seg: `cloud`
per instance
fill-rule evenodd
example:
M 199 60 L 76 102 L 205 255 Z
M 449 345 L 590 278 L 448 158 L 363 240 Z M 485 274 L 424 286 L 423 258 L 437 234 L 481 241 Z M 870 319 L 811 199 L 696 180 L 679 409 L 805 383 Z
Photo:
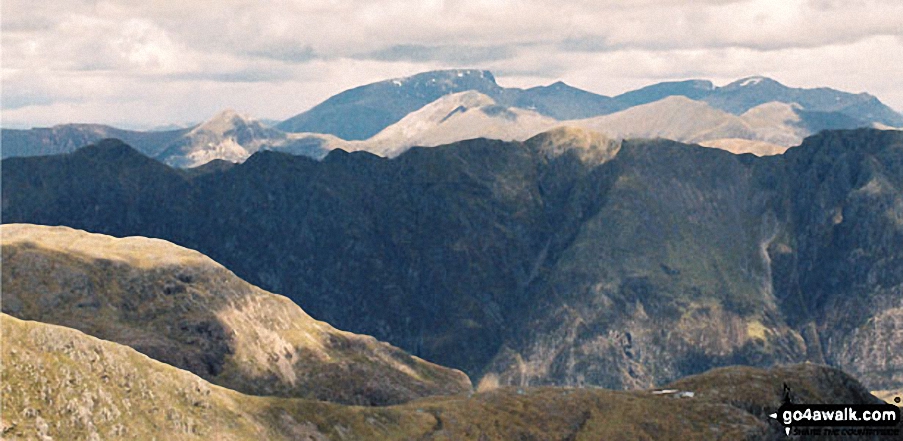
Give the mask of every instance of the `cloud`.
M 534 0 L 484 0 L 364 1 L 360 0 L 254 1 L 248 0 L 131 2 L 126 0 L 38 2 L 5 0 L 2 17 L 3 120 L 17 123 L 62 122 L 89 117 L 111 122 L 104 109 L 117 108 L 116 119 L 156 124 L 207 118 L 215 106 L 243 108 L 261 117 L 282 118 L 298 113 L 347 87 L 438 68 L 471 67 L 491 69 L 504 85 L 532 86 L 560 80 L 610 96 L 653 81 L 699 77 L 725 81 L 752 74 L 767 74 L 794 86 L 825 86 L 870 92 L 899 109 L 903 107 L 897 72 L 903 71 L 903 4 L 897 0 L 642 0 L 638 1 L 586 0 L 565 3 Z
M 392 46 L 372 52 L 351 56 L 354 58 L 384 61 L 405 61 L 418 62 L 437 61 L 450 64 L 463 65 L 508 59 L 514 56 L 516 48 L 512 46 L 490 46 L 486 47 L 474 46 L 427 46 L 415 44 L 405 44 Z
M 323 58 L 316 53 L 312 47 L 308 45 L 299 47 L 291 44 L 283 45 L 273 44 L 268 47 L 251 49 L 247 53 L 248 55 L 296 63 L 306 62 L 318 58 Z

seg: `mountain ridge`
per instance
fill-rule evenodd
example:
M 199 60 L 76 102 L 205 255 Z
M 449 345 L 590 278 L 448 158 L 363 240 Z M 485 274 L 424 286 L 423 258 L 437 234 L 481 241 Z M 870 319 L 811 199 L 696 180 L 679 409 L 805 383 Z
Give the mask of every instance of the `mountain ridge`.
M 390 160 L 364 152 L 333 151 L 322 161 L 263 150 L 231 169 L 186 178 L 170 189 L 128 194 L 100 199 L 88 184 L 120 189 L 124 185 L 70 157 L 65 162 L 78 186 L 56 181 L 59 158 L 4 159 L 3 194 L 4 221 L 61 224 L 113 234 L 157 236 L 209 254 L 255 284 L 289 295 L 313 315 L 353 331 L 374 335 L 433 361 L 465 370 L 477 380 L 494 375 L 501 384 L 591 384 L 619 388 L 643 387 L 718 366 L 739 363 L 761 365 L 808 360 L 836 363 L 878 390 L 897 389 L 903 358 L 874 356 L 879 349 L 901 344 L 889 334 L 857 332 L 861 323 L 882 323 L 893 328 L 901 312 L 894 302 L 901 285 L 898 244 L 903 242 L 899 219 L 901 132 L 870 129 L 822 132 L 779 156 L 758 158 L 662 140 L 579 141 L 586 132 L 562 130 L 523 143 L 479 139 L 431 148 L 414 148 Z M 862 306 L 854 309 L 842 295 L 855 292 Z M 172 176 L 152 185 L 157 188 L 180 174 L 171 170 L 151 173 Z M 121 216 L 122 213 L 154 213 L 153 217 Z M 69 205 L 57 206 L 46 200 L 67 200 Z M 146 182 L 134 171 L 127 178 Z
M 360 150 L 397 153 L 416 144 L 431 146 L 482 137 L 522 141 L 535 134 L 553 127 L 553 120 L 570 127 L 588 121 L 622 121 L 621 125 L 607 126 L 607 136 L 666 137 L 685 142 L 694 142 L 739 153 L 776 154 L 818 131 L 867 127 L 893 128 L 903 126 L 903 116 L 870 95 L 847 93 L 828 88 L 805 89 L 788 87 L 766 77 L 747 77 L 719 87 L 704 79 L 657 83 L 610 98 L 573 87 L 561 82 L 521 89 L 501 87 L 489 71 L 468 68 L 429 72 L 359 86 L 340 93 L 275 127 L 255 120 L 228 118 L 217 115 L 196 127 L 168 132 L 132 132 L 103 126 L 69 125 L 49 129 L 3 130 L 3 157 L 67 152 L 108 137 L 121 138 L 149 156 L 179 167 L 196 167 L 217 158 L 239 163 L 262 148 L 321 158 L 331 149 Z M 459 94 L 481 94 L 496 103 L 484 106 L 488 117 L 468 124 L 459 119 L 457 129 L 441 128 L 441 121 L 408 136 L 389 136 L 385 133 L 409 133 L 415 129 L 404 125 Z M 697 130 L 680 127 L 651 127 L 642 120 L 628 117 L 646 106 L 664 108 L 663 103 L 679 101 L 681 96 L 691 99 L 676 113 Z M 793 109 L 767 119 L 761 109 L 778 106 Z M 703 127 L 689 114 L 694 112 L 710 123 L 712 127 Z M 234 122 L 213 131 L 202 128 L 226 124 L 226 119 Z M 519 122 L 505 115 L 530 115 Z M 663 114 L 645 116 L 665 121 Z

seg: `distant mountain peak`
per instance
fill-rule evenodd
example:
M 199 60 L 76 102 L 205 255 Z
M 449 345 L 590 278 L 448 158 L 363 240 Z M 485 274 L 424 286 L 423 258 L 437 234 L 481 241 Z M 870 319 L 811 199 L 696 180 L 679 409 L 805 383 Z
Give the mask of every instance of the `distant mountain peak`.
M 89 158 L 93 161 L 102 166 L 108 166 L 114 163 L 117 167 L 124 166 L 127 164 L 140 166 L 146 164 L 151 164 L 162 167 L 162 165 L 142 153 L 119 139 L 113 138 L 105 138 L 80 148 L 71 153 L 72 157 L 85 158 Z
M 615 97 L 615 99 L 623 103 L 626 107 L 630 107 L 653 102 L 658 101 L 670 96 L 684 96 L 691 99 L 699 100 L 710 94 L 716 89 L 713 83 L 707 80 L 691 79 L 692 80 L 672 81 L 662 82 L 624 93 Z
M 230 108 L 221 111 L 206 121 L 197 126 L 193 131 L 206 131 L 216 133 L 223 133 L 229 130 L 233 130 L 237 127 L 259 124 L 254 120 L 241 114 Z
M 663 86 L 670 87 L 681 87 L 709 91 L 713 91 L 716 87 L 712 81 L 703 79 L 689 79 L 687 80 L 667 81 L 655 84 L 647 87 L 659 87 Z
M 228 118 L 241 117 L 241 115 L 235 110 L 231 108 L 226 108 L 217 113 L 212 119 L 223 118 Z
M 667 108 L 671 107 L 681 109 L 705 109 L 710 107 L 704 102 L 692 99 L 686 96 L 680 95 L 672 95 L 651 103 L 635 106 L 638 108 L 644 106 L 662 108 Z
M 127 155 L 145 157 L 141 153 L 136 150 L 119 139 L 113 138 L 106 138 L 80 148 L 74 153 L 90 156 L 101 156 L 106 157 L 112 155 Z
M 619 151 L 621 143 L 617 140 L 613 140 L 601 133 L 575 126 L 559 126 L 538 134 L 525 141 L 525 144 L 533 146 L 551 157 L 561 156 L 569 151 L 576 151 L 577 155 L 585 162 L 602 163 L 612 158 Z
M 491 72 L 477 69 L 451 69 L 425 72 L 410 76 L 371 83 L 347 90 L 331 97 L 307 111 L 286 120 L 276 126 L 281 130 L 294 133 L 309 132 L 329 134 L 347 140 L 362 140 L 370 138 L 415 110 L 419 109 L 445 95 L 470 90 L 474 90 L 495 97 L 502 95 L 504 88 L 498 85 Z
M 697 79 L 695 80 L 688 80 L 687 82 L 697 89 L 712 90 L 715 88 L 714 84 L 708 80 L 701 80 Z
M 196 127 L 169 145 L 157 158 L 170 165 L 181 167 L 192 167 L 207 163 L 213 159 L 222 159 L 232 162 L 242 162 L 253 153 L 265 146 L 271 146 L 284 143 L 287 135 L 277 130 L 267 127 L 257 121 L 239 113 L 232 109 L 226 109 Z
M 750 87 L 772 86 L 787 87 L 777 81 L 764 76 L 757 75 L 739 79 L 723 87 L 723 89 L 727 90 Z
M 438 99 L 407 115 L 403 119 L 381 131 L 366 141 L 364 149 L 383 156 L 395 157 L 414 145 L 428 147 L 451 143 L 456 141 L 481 137 L 506 140 L 522 140 L 557 124 L 556 120 L 541 115 L 533 111 L 508 106 L 500 103 L 486 94 L 472 90 L 444 95 Z
M 458 81 L 486 81 L 493 84 L 497 84 L 494 76 L 489 70 L 469 69 L 447 69 L 445 70 L 438 70 L 425 72 L 405 77 L 400 77 L 385 81 L 393 84 L 399 86 L 410 83 L 438 82 L 447 81 L 455 82 Z

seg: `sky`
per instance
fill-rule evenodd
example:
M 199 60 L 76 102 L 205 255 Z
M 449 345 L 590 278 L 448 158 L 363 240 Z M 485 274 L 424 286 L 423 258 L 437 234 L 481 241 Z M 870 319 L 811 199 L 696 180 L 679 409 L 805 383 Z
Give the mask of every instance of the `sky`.
M 22 128 L 74 122 L 103 123 L 125 128 L 150 128 L 203 121 L 226 107 L 256 118 L 282 120 L 306 110 L 334 94 L 359 85 L 436 69 L 475 68 L 491 70 L 503 87 L 529 87 L 558 81 L 609 96 L 661 81 L 700 78 L 722 85 L 746 76 L 765 75 L 793 87 L 830 87 L 855 93 L 867 91 L 898 111 L 903 109 L 903 8 L 901 0 L 604 0 L 567 2 L 503 0 L 465 1 L 258 0 L 46 1 L 3 0 L 0 4 L 1 126 Z

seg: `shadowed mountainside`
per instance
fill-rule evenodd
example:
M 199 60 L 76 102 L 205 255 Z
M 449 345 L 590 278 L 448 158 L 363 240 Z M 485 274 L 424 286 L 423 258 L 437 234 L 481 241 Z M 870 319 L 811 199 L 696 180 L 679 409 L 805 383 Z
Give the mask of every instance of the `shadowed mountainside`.
M 3 311 L 16 317 L 75 328 L 97 337 L 130 346 L 152 358 L 192 372 L 216 384 L 249 394 L 312 398 L 351 404 L 379 405 L 398 403 L 428 395 L 457 393 L 471 390 L 465 374 L 420 360 L 373 338 L 336 330 L 324 322 L 315 321 L 287 298 L 269 293 L 247 283 L 202 254 L 161 240 L 133 237 L 120 239 L 59 227 L 14 224 L 2 226 L 3 280 Z
M 458 368 L 488 384 L 599 385 L 614 388 L 644 388 L 728 364 L 762 365 L 807 360 L 834 364 L 852 373 L 873 389 L 894 390 L 903 382 L 903 342 L 898 337 L 903 315 L 903 195 L 903 133 L 894 131 L 864 130 L 823 132 L 778 157 L 759 158 L 662 140 L 607 141 L 574 129 L 560 129 L 522 143 L 475 140 L 434 148 L 415 148 L 391 160 L 366 153 L 331 152 L 322 162 L 271 152 L 259 152 L 242 165 L 191 177 L 160 165 L 113 141 L 66 156 L 3 161 L 3 221 L 61 224 L 109 234 L 158 236 L 206 253 L 251 282 L 290 297 L 319 319 L 385 340 L 437 363 Z

